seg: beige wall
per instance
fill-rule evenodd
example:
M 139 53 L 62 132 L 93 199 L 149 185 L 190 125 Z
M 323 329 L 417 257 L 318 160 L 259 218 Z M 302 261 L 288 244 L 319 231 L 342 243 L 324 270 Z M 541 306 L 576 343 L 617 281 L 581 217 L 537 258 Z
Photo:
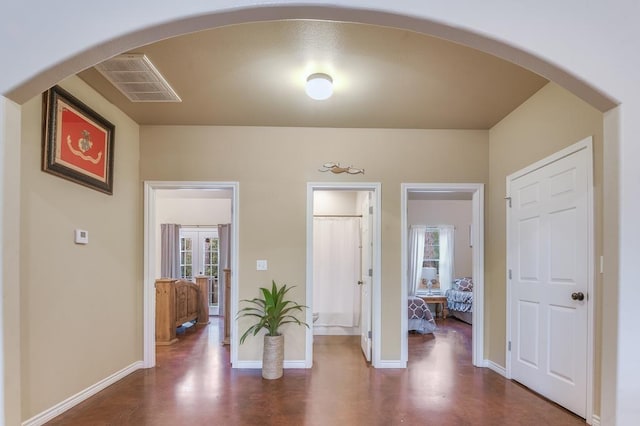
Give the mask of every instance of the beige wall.
M 22 420 L 28 419 L 142 359 L 142 216 L 141 185 L 139 177 L 139 126 L 74 76 L 60 84 L 115 125 L 114 195 L 110 196 L 41 171 L 41 96 L 34 98 L 22 106 L 20 263 Z M 74 245 L 73 238 L 76 227 L 89 231 L 89 245 Z
M 472 249 L 469 244 L 470 243 L 469 228 L 472 222 L 472 201 L 468 200 L 407 200 L 408 209 L 407 216 L 408 225 L 452 225 L 455 227 L 454 238 L 454 259 L 453 278 L 461 277 L 472 276 Z M 442 283 L 444 289 L 450 288 L 445 283 Z
M 596 240 L 595 251 L 597 260 L 602 253 L 603 114 L 555 84 L 551 82 L 490 130 L 490 154 L 489 159 L 490 181 L 487 193 L 487 228 L 485 234 L 486 260 L 485 283 L 485 349 L 487 358 L 500 365 L 505 365 L 506 313 L 506 211 L 505 200 L 506 176 L 589 136 L 593 136 L 594 162 L 595 236 Z M 600 274 L 595 274 L 596 302 L 595 312 L 596 322 L 596 338 L 594 388 L 596 389 L 594 411 L 600 413 L 599 403 L 601 343 L 601 311 L 602 282 Z
M 400 359 L 400 184 L 404 182 L 487 182 L 486 219 L 486 256 L 485 357 L 498 364 L 505 365 L 505 178 L 509 174 L 589 135 L 594 135 L 597 257 L 602 249 L 602 114 L 551 83 L 489 131 L 218 127 L 139 127 L 74 77 L 62 84 L 116 125 L 115 176 L 114 196 L 110 197 L 40 171 L 41 103 L 39 96 L 22 107 L 20 266 L 21 354 L 22 415 L 23 421 L 142 358 L 142 329 L 130 324 L 142 324 L 142 271 L 141 180 L 240 181 L 239 298 L 255 297 L 257 288 L 274 279 L 297 286 L 293 297 L 304 303 L 306 228 L 306 182 L 382 182 L 382 360 Z M 325 161 L 337 161 L 366 169 L 366 175 L 335 175 L 317 171 Z M 292 360 L 304 358 L 304 330 L 289 330 L 285 357 Z M 259 360 L 261 347 L 255 339 L 240 347 L 240 360 Z M 85 247 L 73 245 L 73 228 L 88 229 L 91 243 Z M 255 259 L 269 259 L 269 272 L 255 272 Z M 441 160 L 424 167 L 424 158 L 431 158 L 435 151 Z M 596 347 L 600 347 L 601 333 L 598 321 Z M 597 297 L 601 296 L 601 281 L 597 275 Z M 596 368 L 599 373 L 600 351 L 596 350 Z M 601 380 L 595 374 L 596 394 Z M 598 303 L 595 314 L 600 318 L 601 307 Z M 598 394 L 594 411 L 599 412 Z M 117 276 L 104 273 L 117 270 Z
M 4 421 L 6 425 L 21 424 L 20 401 L 21 394 L 20 371 L 21 359 L 20 344 L 20 281 L 19 268 L 14 266 L 19 264 L 20 218 L 20 111 L 20 106 L 5 99 L 0 101 L 0 160 L 3 169 L 1 177 L 2 207 L 2 246 L 1 250 L 2 280 L 3 352 L 0 356 L 4 359 L 2 375 L 4 382 Z
M 400 287 L 401 277 L 400 250 L 400 183 L 405 182 L 473 182 L 486 183 L 488 179 L 488 131 L 283 128 L 239 127 L 165 127 L 143 126 L 141 130 L 141 175 L 144 180 L 198 180 L 239 182 L 239 299 L 255 297 L 259 286 L 267 284 L 273 279 L 297 286 L 293 295 L 301 303 L 305 300 L 306 214 L 307 182 L 382 182 L 382 240 L 382 344 L 381 359 L 386 360 L 400 360 Z M 298 328 L 287 333 L 285 357 L 290 360 L 304 359 L 304 329 Z M 317 171 L 327 160 L 366 169 L 366 175 L 335 175 Z M 261 346 L 256 338 L 239 347 L 239 360 L 259 360 Z M 255 271 L 256 259 L 267 259 L 270 267 L 268 272 Z M 426 158 L 432 158 L 434 152 L 438 152 L 439 162 L 429 162 L 429 167 L 424 167 Z
M 314 192 L 314 196 L 313 207 L 315 215 L 357 215 L 361 214 L 360 209 L 358 192 L 341 190 L 333 191 L 318 190 Z

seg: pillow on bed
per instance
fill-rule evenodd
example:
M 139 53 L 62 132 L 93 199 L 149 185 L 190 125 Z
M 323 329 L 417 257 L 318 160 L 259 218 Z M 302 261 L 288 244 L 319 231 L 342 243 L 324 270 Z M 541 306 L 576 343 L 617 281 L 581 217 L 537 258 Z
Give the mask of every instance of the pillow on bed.
M 461 291 L 472 291 L 473 289 L 473 281 L 471 277 L 463 277 L 465 278 L 461 278 L 455 279 L 454 284 L 454 289 Z

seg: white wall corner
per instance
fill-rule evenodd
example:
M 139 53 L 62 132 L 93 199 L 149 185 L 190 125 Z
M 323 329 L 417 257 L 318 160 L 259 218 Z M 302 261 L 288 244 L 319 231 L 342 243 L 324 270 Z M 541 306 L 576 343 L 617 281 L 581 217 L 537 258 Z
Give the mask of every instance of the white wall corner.
M 484 367 L 488 368 L 506 378 L 507 376 L 506 368 L 497 364 L 491 360 L 485 359 L 483 365 L 484 363 Z

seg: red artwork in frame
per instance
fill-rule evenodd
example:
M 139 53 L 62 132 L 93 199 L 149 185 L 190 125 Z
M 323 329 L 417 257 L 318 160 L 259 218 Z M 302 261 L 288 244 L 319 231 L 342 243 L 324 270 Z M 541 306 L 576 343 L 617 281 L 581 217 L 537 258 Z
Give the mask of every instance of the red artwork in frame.
M 43 94 L 44 133 L 43 135 L 42 170 L 108 194 L 113 194 L 113 159 L 115 126 L 59 86 L 55 86 Z

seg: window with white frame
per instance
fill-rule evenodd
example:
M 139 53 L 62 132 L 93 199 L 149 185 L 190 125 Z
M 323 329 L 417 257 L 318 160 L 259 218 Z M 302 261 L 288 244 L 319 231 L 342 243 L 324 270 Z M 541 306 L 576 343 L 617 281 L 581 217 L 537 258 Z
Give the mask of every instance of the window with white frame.
M 418 281 L 416 292 L 418 294 L 427 294 L 429 285 L 428 287 L 429 279 L 431 282 L 431 287 L 432 291 L 437 293 L 439 291 L 440 287 L 438 279 L 440 263 L 440 233 L 438 227 L 427 227 L 425 234 L 424 251 L 422 265 L 424 273 L 421 280 Z
M 450 225 L 443 225 L 439 226 L 427 226 L 425 233 L 424 248 L 422 266 L 422 277 L 417 281 L 416 290 L 416 294 L 421 295 L 427 295 L 430 289 L 433 294 L 442 294 L 446 289 L 450 288 L 453 274 L 454 253 L 453 249 L 454 235 L 454 227 Z
M 180 240 L 180 277 L 183 279 L 192 280 L 194 275 L 193 272 L 193 263 L 194 259 L 193 254 L 193 237 L 183 235 L 181 231 Z

